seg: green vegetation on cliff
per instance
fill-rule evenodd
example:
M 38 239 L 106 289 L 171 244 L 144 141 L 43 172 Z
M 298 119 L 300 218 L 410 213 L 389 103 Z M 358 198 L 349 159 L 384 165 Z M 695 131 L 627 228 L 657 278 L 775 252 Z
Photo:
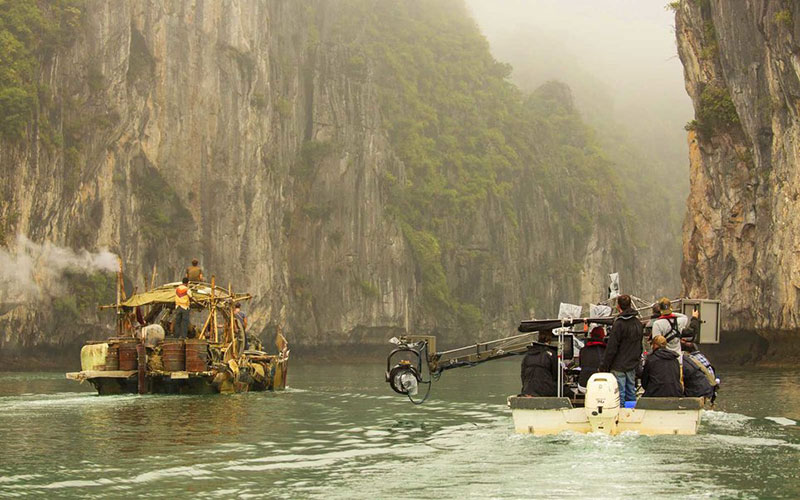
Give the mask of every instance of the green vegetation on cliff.
M 739 117 L 729 92 L 726 88 L 713 85 L 708 85 L 702 90 L 696 112 L 696 119 L 687 124 L 686 129 L 697 131 L 702 138 L 710 138 L 716 133 L 723 133 L 739 127 L 740 123 Z
M 384 178 L 389 195 L 389 211 L 399 222 L 414 253 L 427 307 L 445 322 L 455 319 L 460 326 L 481 322 L 481 303 L 467 291 L 455 291 L 446 271 L 448 257 L 459 253 L 458 224 L 475 219 L 476 212 L 495 205 L 512 239 L 519 226 L 520 197 L 544 196 L 553 215 L 574 231 L 574 239 L 582 240 L 598 215 L 591 212 L 587 203 L 576 203 L 574 193 L 583 192 L 588 199 L 600 193 L 600 184 L 613 177 L 591 134 L 573 108 L 569 89 L 558 83 L 549 83 L 532 95 L 525 95 L 507 79 L 512 67 L 494 60 L 486 42 L 460 0 L 394 2 L 390 1 L 351 0 L 338 18 L 334 33 L 354 53 L 350 58 L 354 79 L 370 73 L 378 83 L 382 116 L 392 145 L 407 169 L 403 180 L 387 172 Z M 494 255 L 470 262 L 471 273 L 479 274 L 491 268 L 501 256 Z M 536 191 L 521 192 L 523 184 Z M 508 240 L 504 246 L 513 247 L 516 242 Z
M 97 306 L 101 304 L 113 303 L 115 299 L 116 283 L 116 276 L 112 273 L 98 271 L 90 274 L 85 274 L 80 272 L 66 271 L 63 276 L 67 291 L 53 298 L 53 307 L 56 317 L 61 321 L 72 323 L 77 322 L 86 322 L 88 318 L 93 318 L 97 316 L 98 312 Z
M 72 42 L 82 12 L 83 0 L 55 0 L 45 1 L 23 0 L 0 0 L 0 134 L 6 140 L 18 140 L 24 137 L 26 128 L 40 100 L 48 98 L 48 89 L 38 82 L 37 75 L 42 59 Z

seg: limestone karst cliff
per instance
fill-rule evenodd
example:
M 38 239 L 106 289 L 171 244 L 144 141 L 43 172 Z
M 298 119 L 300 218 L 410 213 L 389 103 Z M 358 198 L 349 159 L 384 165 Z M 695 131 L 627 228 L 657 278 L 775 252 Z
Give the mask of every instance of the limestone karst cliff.
M 676 29 L 679 54 L 685 68 L 686 88 L 694 103 L 696 119 L 690 123 L 691 190 L 685 222 L 682 277 L 688 295 L 718 297 L 725 303 L 724 330 L 739 332 L 739 340 L 751 358 L 779 359 L 798 353 L 794 340 L 800 319 L 800 259 L 796 249 L 800 240 L 800 226 L 798 222 L 798 172 L 800 129 L 800 44 L 800 14 L 796 2 L 779 0 L 729 1 L 707 0 L 684 0 L 672 3 L 676 10 Z
M 396 332 L 432 332 L 451 342 L 486 337 L 512 328 L 521 317 L 552 314 L 560 300 L 590 301 L 604 293 L 607 271 L 622 271 L 628 289 L 637 289 L 637 256 L 627 224 L 625 202 L 614 199 L 615 175 L 572 105 L 568 88 L 552 82 L 528 97 L 507 81 L 509 68 L 491 58 L 485 41 L 458 1 L 307 0 L 145 1 L 65 0 L 66 12 L 42 11 L 62 30 L 57 44 L 38 43 L 28 88 L 36 90 L 27 120 L 0 142 L 1 177 L 0 228 L 6 245 L 16 233 L 74 248 L 108 248 L 122 256 L 129 285 L 143 287 L 155 264 L 159 281 L 177 279 L 190 258 L 199 257 L 207 274 L 256 296 L 248 307 L 252 327 L 268 336 L 281 324 L 295 346 L 379 345 Z M 61 354 L 92 335 L 108 321 L 86 302 L 43 296 L 36 303 L 1 309 L 0 351 L 6 359 L 38 349 Z M 107 282 L 74 278 L 68 288 L 73 296 L 112 299 Z

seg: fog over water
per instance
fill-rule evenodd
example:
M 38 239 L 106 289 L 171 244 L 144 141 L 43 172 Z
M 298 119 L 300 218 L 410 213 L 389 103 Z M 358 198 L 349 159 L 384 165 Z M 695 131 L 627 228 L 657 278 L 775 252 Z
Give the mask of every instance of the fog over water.
M 514 66 L 513 80 L 524 89 L 531 90 L 545 81 L 555 79 L 565 82 L 572 88 L 576 104 L 592 125 L 607 124 L 609 120 L 618 123 L 649 159 L 665 161 L 671 173 L 685 175 L 688 167 L 685 125 L 693 116 L 691 102 L 685 91 L 682 66 L 677 54 L 674 32 L 674 13 L 665 7 L 666 0 L 568 0 L 467 0 L 468 5 L 489 42 L 495 57 Z

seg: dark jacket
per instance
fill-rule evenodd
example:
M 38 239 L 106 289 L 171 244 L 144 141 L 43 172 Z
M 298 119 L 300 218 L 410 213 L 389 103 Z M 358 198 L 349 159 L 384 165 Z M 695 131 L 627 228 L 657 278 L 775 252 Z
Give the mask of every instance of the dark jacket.
M 539 344 L 535 344 L 530 347 L 522 362 L 521 367 L 522 394 L 534 396 L 548 396 L 553 397 L 557 395 L 556 389 L 558 369 L 558 362 L 557 355 L 554 350 Z
M 585 387 L 591 375 L 598 371 L 606 349 L 605 343 L 601 341 L 594 341 L 590 340 L 586 344 L 580 351 L 579 358 L 579 365 L 581 369 L 578 382 L 580 386 Z
M 638 317 L 638 312 L 629 307 L 615 320 L 611 330 L 606 351 L 600 367 L 601 372 L 615 371 L 626 372 L 635 369 L 640 360 L 642 349 L 643 326 Z
M 677 354 L 667 348 L 660 348 L 649 355 L 646 360 L 642 375 L 642 385 L 645 390 L 644 397 L 683 397 L 683 390 L 680 379 L 680 364 Z
M 683 371 L 684 393 L 687 397 L 710 397 L 714 395 L 714 390 L 708 378 L 701 368 L 698 361 L 687 353 L 683 354 Z
M 700 320 L 694 317 L 690 317 L 689 325 L 685 328 L 681 334 L 681 339 L 694 343 L 698 341 L 700 330 Z

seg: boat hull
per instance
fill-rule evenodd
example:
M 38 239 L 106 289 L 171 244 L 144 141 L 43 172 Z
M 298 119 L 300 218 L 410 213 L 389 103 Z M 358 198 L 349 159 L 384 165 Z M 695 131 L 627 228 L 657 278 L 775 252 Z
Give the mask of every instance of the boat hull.
M 703 405 L 703 398 L 640 398 L 635 408 L 621 408 L 610 425 L 599 431 L 613 436 L 629 430 L 645 435 L 693 435 L 697 433 L 700 424 Z M 531 398 L 512 396 L 508 398 L 516 433 L 547 435 L 556 434 L 567 431 L 582 433 L 598 432 L 592 425 L 591 414 L 585 407 L 573 407 L 568 398 Z
M 271 355 L 261 351 L 249 350 L 234 358 L 229 351 L 216 344 L 169 339 L 162 340 L 152 347 L 131 338 L 90 342 L 81 349 L 81 372 L 66 373 L 67 379 L 91 383 L 100 395 L 127 394 L 205 394 L 276 390 L 285 389 L 288 369 L 289 351 L 285 344 L 278 355 Z M 204 371 L 187 371 L 192 369 Z
M 267 373 L 262 377 L 242 376 L 229 370 L 213 370 L 201 372 L 171 371 L 149 371 L 145 374 L 143 391 L 139 390 L 138 370 L 88 370 L 66 373 L 66 379 L 91 383 L 100 395 L 131 394 L 181 394 L 194 395 L 259 391 L 273 391 L 285 389 L 288 369 L 288 360 L 281 360 L 270 365 Z

